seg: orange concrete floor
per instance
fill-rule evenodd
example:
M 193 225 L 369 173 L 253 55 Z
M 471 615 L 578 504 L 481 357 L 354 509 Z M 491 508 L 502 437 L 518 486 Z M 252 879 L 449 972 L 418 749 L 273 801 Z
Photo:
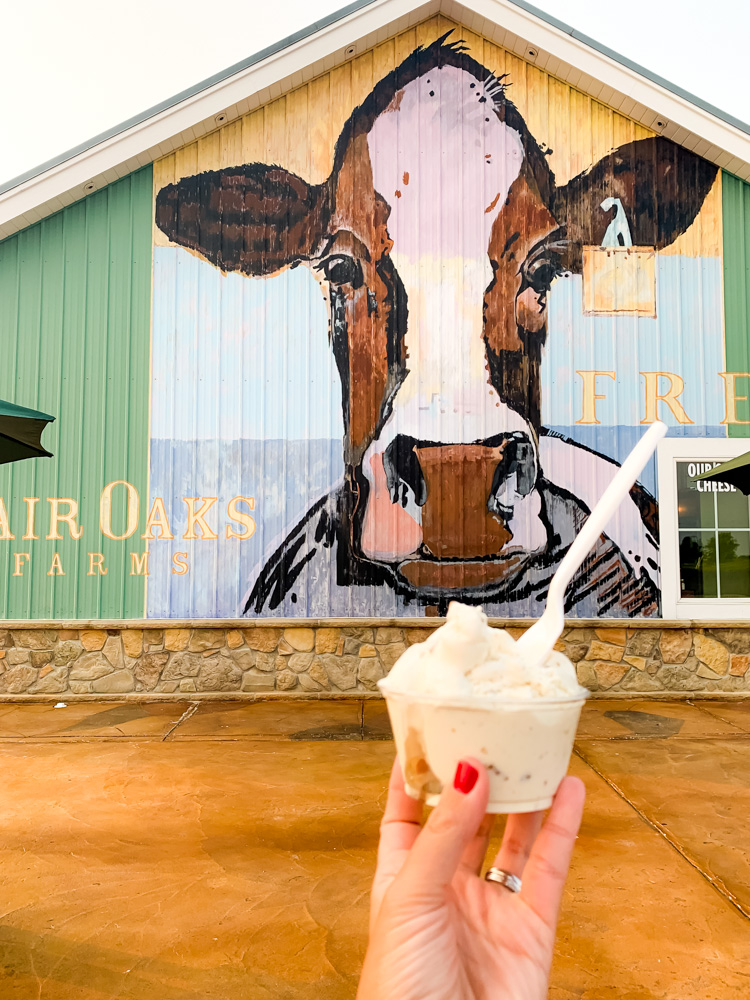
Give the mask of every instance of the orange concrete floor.
M 0 705 L 0 871 L 0 999 L 13 1000 L 342 1000 L 353 997 L 364 948 L 368 898 L 380 816 L 393 752 L 385 711 L 379 702 L 341 702 L 170 704 Z M 721 1000 L 750 994 L 750 704 L 593 702 L 586 706 L 571 768 L 587 782 L 588 802 L 564 903 L 550 998 L 557 1000 Z

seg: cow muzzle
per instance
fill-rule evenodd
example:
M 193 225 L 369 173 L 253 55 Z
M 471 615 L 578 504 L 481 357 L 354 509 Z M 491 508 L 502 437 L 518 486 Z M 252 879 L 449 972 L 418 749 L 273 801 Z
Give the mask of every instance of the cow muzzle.
M 436 443 L 398 434 L 382 452 L 374 450 L 365 458 L 365 472 L 370 488 L 362 524 L 361 543 L 364 558 L 391 564 L 410 585 L 418 589 L 478 587 L 504 576 L 528 557 L 527 544 L 515 538 L 514 519 L 520 505 L 526 508 L 534 493 L 539 471 L 536 443 L 525 432 L 512 432 L 474 443 Z

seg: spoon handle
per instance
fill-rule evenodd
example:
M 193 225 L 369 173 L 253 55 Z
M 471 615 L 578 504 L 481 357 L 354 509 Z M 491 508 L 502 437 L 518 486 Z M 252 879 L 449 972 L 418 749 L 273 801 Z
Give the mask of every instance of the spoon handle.
M 632 450 L 604 492 L 561 562 L 550 583 L 545 610 L 541 617 L 518 639 L 518 650 L 541 660 L 545 657 L 559 636 L 564 622 L 563 603 L 565 591 L 572 578 L 601 534 L 604 527 L 622 501 L 627 495 L 659 442 L 668 431 L 664 422 L 656 421 Z

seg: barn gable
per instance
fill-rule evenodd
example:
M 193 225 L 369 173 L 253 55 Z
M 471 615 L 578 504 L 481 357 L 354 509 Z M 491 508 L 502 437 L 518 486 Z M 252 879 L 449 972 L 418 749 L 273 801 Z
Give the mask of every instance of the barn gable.
M 138 168 L 201 137 L 346 62 L 357 55 L 438 15 L 460 25 L 609 107 L 687 147 L 743 179 L 750 180 L 750 127 L 628 60 L 522 0 L 357 0 L 340 10 L 236 65 L 95 138 L 0 186 L 0 238 L 6 237 Z
M 25 497 L 57 497 L 58 526 L 31 538 L 29 566 L 10 544 L 0 551 L 8 576 L 33 582 L 7 591 L 9 616 L 144 615 L 148 617 L 399 617 L 438 613 L 457 596 L 505 617 L 535 616 L 559 555 L 647 422 L 665 418 L 677 437 L 725 440 L 746 434 L 747 307 L 741 268 L 748 236 L 741 221 L 750 144 L 747 128 L 517 2 L 412 4 L 377 0 L 359 4 L 61 159 L 0 192 L 0 282 L 14 292 L 3 335 L 18 347 L 0 394 L 56 415 L 52 463 L 14 469 L 6 493 L 7 542 L 24 535 Z M 657 471 L 653 463 L 595 559 L 601 585 L 573 588 L 570 615 L 649 616 L 662 608 Z M 82 444 L 88 454 L 107 454 L 103 464 L 80 460 Z M 56 553 L 68 571 L 49 573 Z

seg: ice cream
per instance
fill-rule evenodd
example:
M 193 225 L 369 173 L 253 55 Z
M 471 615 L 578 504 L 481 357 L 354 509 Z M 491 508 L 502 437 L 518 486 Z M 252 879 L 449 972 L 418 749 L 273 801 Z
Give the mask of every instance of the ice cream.
M 490 812 L 519 812 L 547 808 L 567 768 L 577 723 L 587 691 L 578 684 L 574 666 L 562 653 L 553 652 L 543 664 L 527 664 L 517 652 L 515 640 L 506 632 L 489 626 L 481 609 L 453 603 L 449 606 L 446 623 L 424 642 L 413 645 L 404 652 L 380 686 L 386 698 L 408 793 L 435 805 L 444 784 L 452 780 L 459 759 L 473 755 L 487 765 L 490 778 L 490 802 L 488 808 Z
M 486 615 L 478 608 L 453 602 L 449 605 L 446 623 L 423 642 L 410 646 L 393 666 L 386 683 L 388 689 L 439 695 L 447 697 L 460 696 L 502 695 L 513 699 L 552 698 L 586 695 L 577 680 L 575 669 L 569 659 L 561 652 L 553 652 L 544 664 L 530 665 L 515 653 L 516 642 L 506 631 L 489 627 Z

